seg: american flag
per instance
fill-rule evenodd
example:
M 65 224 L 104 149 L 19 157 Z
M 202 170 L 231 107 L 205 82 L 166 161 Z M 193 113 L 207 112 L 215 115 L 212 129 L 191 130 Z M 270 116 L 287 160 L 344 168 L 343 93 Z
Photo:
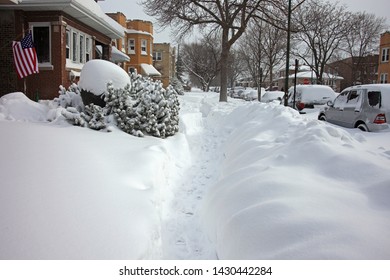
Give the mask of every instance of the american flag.
M 13 49 L 14 62 L 16 67 L 17 74 L 20 79 L 35 73 L 39 73 L 37 55 L 34 46 L 31 33 L 29 33 L 20 41 L 13 41 L 12 47 Z

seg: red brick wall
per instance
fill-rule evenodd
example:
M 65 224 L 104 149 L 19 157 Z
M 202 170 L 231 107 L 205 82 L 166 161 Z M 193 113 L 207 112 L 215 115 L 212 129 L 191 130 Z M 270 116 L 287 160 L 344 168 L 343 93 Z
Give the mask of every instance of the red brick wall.
M 70 16 L 59 11 L 45 12 L 0 11 L 0 28 L 1 47 L 5 46 L 0 53 L 0 94 L 3 95 L 15 91 L 23 91 L 31 100 L 42 99 L 52 99 L 58 96 L 58 90 L 60 85 L 67 87 L 71 84 L 69 76 L 70 69 L 66 69 L 66 25 L 71 26 L 83 32 L 92 36 L 101 43 L 106 45 L 110 45 L 111 39 L 83 24 Z M 22 80 L 17 79 L 16 73 L 14 69 L 12 57 L 12 47 L 11 49 L 12 40 L 20 40 L 25 31 L 29 29 L 29 23 L 36 22 L 51 22 L 51 58 L 52 68 L 39 68 L 40 73 L 31 75 Z M 94 58 L 94 51 L 95 43 L 92 47 L 91 58 Z M 20 36 L 14 39 L 18 33 Z
M 12 46 L 12 41 L 21 39 L 15 37 L 15 17 L 13 11 L 0 11 L 0 70 L 0 96 L 12 92 L 18 91 L 17 80 L 17 76 L 15 70 L 13 61 Z

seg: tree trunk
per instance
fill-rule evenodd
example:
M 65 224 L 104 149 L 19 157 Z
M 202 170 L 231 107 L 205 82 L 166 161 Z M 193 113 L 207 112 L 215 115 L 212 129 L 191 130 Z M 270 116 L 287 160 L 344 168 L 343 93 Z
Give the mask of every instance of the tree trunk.
M 229 30 L 228 29 L 223 31 L 222 40 L 222 49 L 220 63 L 220 68 L 221 72 L 220 73 L 221 77 L 220 78 L 221 88 L 220 93 L 220 97 L 219 101 L 222 102 L 227 102 L 227 93 L 228 73 L 228 62 L 230 47 L 228 39 L 228 34 Z

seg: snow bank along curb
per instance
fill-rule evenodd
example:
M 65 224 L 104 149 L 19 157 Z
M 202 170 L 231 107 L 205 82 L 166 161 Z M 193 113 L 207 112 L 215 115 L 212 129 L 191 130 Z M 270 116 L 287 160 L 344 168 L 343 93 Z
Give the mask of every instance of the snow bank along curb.
M 389 204 L 380 203 L 384 197 L 389 197 L 390 173 L 389 160 L 381 155 L 365 150 L 363 144 L 366 138 L 360 133 L 354 136 L 344 130 L 319 121 L 306 119 L 291 109 L 272 103 L 268 104 L 253 104 L 241 106 L 227 114 L 210 107 L 207 116 L 210 121 L 217 120 L 227 137 L 225 143 L 220 151 L 225 156 L 221 162 L 220 181 L 210 189 L 203 209 L 204 225 L 217 248 L 218 257 L 224 259 L 390 259 L 390 241 L 386 234 L 390 228 L 390 220 L 383 215 L 383 211 L 390 212 Z

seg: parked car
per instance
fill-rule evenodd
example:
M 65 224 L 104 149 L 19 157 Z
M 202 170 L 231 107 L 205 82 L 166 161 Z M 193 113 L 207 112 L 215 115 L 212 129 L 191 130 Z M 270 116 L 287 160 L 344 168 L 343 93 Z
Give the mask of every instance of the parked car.
M 240 98 L 240 96 L 245 89 L 244 87 L 235 87 L 228 90 L 228 96 L 235 98 Z
M 296 85 L 295 104 L 294 101 L 294 87 L 291 87 L 288 92 L 288 105 L 293 108 L 301 111 L 306 108 L 314 108 L 315 105 L 325 105 L 328 101 L 332 101 L 336 98 L 336 94 L 331 87 L 323 85 Z
M 333 102 L 329 102 L 328 107 L 320 111 L 318 118 L 320 120 L 327 121 L 334 124 L 349 128 L 358 128 L 364 131 L 379 131 L 389 127 L 386 120 L 386 116 L 390 116 L 390 84 L 372 84 L 368 85 L 362 85 L 350 87 L 345 89 L 341 93 Z
M 251 89 L 245 90 L 241 95 L 240 97 L 245 100 L 248 101 L 258 100 L 258 90 L 253 88 Z M 261 88 L 261 95 L 262 97 L 265 93 L 265 89 L 263 88 Z
M 261 100 L 261 102 L 268 103 L 277 100 L 282 101 L 285 94 L 283 91 L 266 91 Z

